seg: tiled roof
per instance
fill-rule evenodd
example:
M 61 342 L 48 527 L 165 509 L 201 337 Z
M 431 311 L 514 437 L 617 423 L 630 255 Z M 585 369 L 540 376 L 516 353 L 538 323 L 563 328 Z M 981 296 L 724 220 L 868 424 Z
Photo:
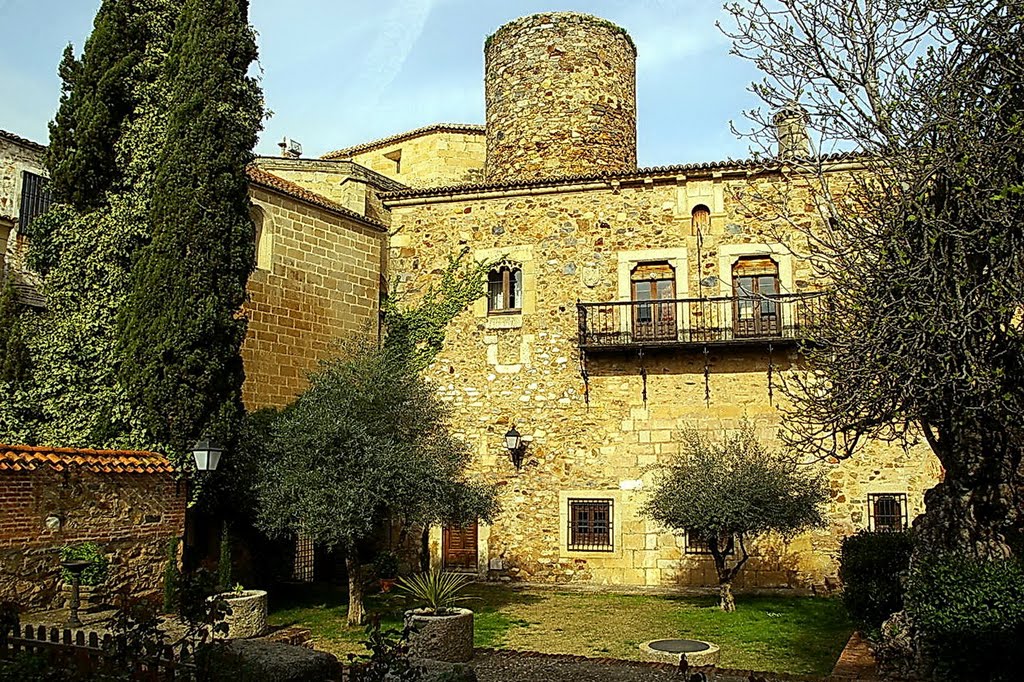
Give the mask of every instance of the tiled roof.
M 635 171 L 616 173 L 607 172 L 526 180 L 485 183 L 479 183 L 427 188 L 417 188 L 383 193 L 379 196 L 385 201 L 408 198 L 436 196 L 510 189 L 516 189 L 596 182 L 618 181 L 659 176 L 667 176 L 721 170 L 749 170 L 778 168 L 778 161 L 770 159 L 741 159 L 639 168 Z M 810 161 L 832 163 L 860 158 L 857 154 L 844 152 L 816 157 Z
M 45 465 L 57 471 L 78 469 L 99 473 L 172 473 L 175 469 L 168 459 L 162 455 L 152 452 L 39 447 L 19 445 L 0 445 L 0 471 L 31 471 Z
M 305 202 L 333 212 L 382 230 L 386 230 L 387 226 L 375 219 L 362 215 L 304 187 L 261 169 L 254 165 L 250 165 L 247 169 L 248 178 L 253 184 L 274 190 Z
M 0 138 L 2 138 L 14 142 L 23 146 L 35 149 L 39 151 L 42 151 L 46 149 L 45 145 L 24 138 L 4 130 L 0 129 Z
M 443 132 L 477 134 L 485 134 L 486 130 L 485 125 L 473 124 L 437 123 L 383 138 L 323 154 L 322 159 L 332 159 L 346 157 L 359 153 L 388 145 L 404 140 L 435 132 Z

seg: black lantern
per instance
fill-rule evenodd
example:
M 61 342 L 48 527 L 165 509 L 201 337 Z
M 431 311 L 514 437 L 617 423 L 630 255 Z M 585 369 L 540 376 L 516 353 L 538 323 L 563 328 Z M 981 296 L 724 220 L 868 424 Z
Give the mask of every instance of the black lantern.
M 504 444 L 509 453 L 511 461 L 518 471 L 521 468 L 525 449 L 525 445 L 522 440 L 521 435 L 514 426 L 504 435 Z
M 192 452 L 196 465 L 197 470 L 202 471 L 212 471 L 216 470 L 221 456 L 225 448 L 215 441 L 204 438 L 198 441 L 192 448 Z

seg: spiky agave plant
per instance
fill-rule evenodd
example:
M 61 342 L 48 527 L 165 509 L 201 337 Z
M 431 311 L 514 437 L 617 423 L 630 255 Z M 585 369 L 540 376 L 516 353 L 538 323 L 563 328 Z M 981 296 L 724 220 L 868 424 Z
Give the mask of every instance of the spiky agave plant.
M 459 603 L 467 601 L 473 598 L 461 594 L 473 580 L 470 576 L 436 570 L 430 571 L 400 579 L 397 589 L 421 603 L 423 609 L 435 615 L 445 615 Z

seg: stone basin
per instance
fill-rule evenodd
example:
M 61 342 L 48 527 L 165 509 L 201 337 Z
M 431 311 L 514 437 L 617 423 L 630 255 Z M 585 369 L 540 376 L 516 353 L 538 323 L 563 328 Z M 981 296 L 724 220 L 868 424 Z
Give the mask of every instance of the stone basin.
M 718 646 L 709 642 L 691 639 L 660 639 L 646 642 L 640 645 L 640 649 L 644 653 L 646 660 L 657 662 L 667 662 L 678 665 L 684 656 L 691 667 L 716 666 L 719 660 L 720 650 Z

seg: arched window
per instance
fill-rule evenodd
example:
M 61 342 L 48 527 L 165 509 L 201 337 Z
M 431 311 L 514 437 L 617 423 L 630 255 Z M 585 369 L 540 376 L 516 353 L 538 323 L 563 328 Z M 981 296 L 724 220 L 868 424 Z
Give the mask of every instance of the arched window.
M 778 296 L 780 292 L 779 283 L 778 264 L 767 255 L 740 257 L 732 268 L 734 305 L 734 332 L 736 336 L 745 338 L 771 336 L 778 336 L 781 332 Z
M 691 215 L 691 236 L 696 236 L 699 234 L 707 235 L 710 231 L 710 209 L 705 205 L 699 204 L 693 208 Z
M 250 210 L 250 218 L 253 224 L 255 249 L 255 263 L 257 269 L 270 270 L 272 266 L 272 232 L 263 209 L 258 206 L 252 206 Z
M 490 271 L 488 277 L 488 314 L 520 313 L 522 306 L 522 288 L 523 284 L 522 269 L 520 265 L 506 261 L 500 264 Z

